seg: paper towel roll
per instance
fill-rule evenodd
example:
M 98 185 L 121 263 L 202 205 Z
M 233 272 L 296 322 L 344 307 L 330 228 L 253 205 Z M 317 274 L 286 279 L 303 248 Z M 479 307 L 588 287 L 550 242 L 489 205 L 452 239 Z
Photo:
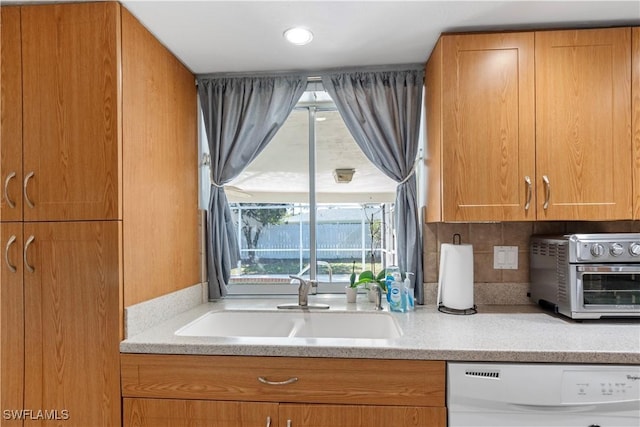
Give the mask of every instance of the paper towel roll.
M 474 281 L 473 264 L 473 249 L 471 244 L 448 244 L 444 243 L 441 246 L 437 305 L 442 305 L 448 308 L 458 310 L 465 310 L 474 308 L 473 285 Z

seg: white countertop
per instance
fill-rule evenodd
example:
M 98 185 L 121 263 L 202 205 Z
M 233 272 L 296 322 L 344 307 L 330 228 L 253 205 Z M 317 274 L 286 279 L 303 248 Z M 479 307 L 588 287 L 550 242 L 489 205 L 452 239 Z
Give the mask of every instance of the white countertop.
M 123 341 L 120 346 L 121 353 L 132 353 L 322 357 L 487 361 L 520 362 L 595 363 L 640 364 L 640 320 L 576 321 L 541 311 L 536 306 L 494 306 L 480 307 L 477 314 L 465 316 L 442 314 L 433 305 L 420 306 L 412 313 L 393 313 L 403 331 L 402 337 L 387 340 L 310 338 L 227 338 L 176 336 L 176 330 L 209 311 L 236 309 L 269 310 L 284 302 L 295 302 L 296 297 L 282 298 L 229 298 L 201 305 L 150 328 Z M 346 304 L 344 297 L 311 296 L 308 301 L 331 304 L 331 310 L 372 310 L 373 306 L 364 295 L 359 295 L 357 304 Z

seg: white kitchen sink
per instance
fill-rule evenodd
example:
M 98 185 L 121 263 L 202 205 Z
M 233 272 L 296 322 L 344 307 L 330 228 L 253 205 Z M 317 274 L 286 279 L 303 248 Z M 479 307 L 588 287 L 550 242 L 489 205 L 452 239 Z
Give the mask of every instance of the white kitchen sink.
M 274 337 L 373 339 L 390 339 L 400 337 L 402 332 L 395 318 L 387 312 L 359 312 L 337 311 L 314 312 L 309 311 L 249 310 L 225 310 L 209 312 L 176 331 L 177 336 L 228 337 Z

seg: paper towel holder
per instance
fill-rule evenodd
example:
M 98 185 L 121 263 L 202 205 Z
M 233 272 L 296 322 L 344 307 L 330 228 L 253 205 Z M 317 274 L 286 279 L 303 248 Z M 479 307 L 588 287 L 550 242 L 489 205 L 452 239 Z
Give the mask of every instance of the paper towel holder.
M 460 245 L 461 243 L 461 236 L 459 233 L 455 233 L 454 235 L 453 233 L 452 243 L 455 245 Z
M 440 297 L 440 293 L 442 284 L 439 279 L 436 304 L 438 311 L 446 314 L 461 315 L 471 315 L 477 313 L 477 307 L 474 303 L 471 308 L 463 309 L 457 309 L 448 307 L 441 303 Z M 461 235 L 458 233 L 454 233 L 452 239 L 452 245 L 461 245 Z
M 460 310 L 461 309 L 455 309 L 447 307 L 439 303 L 438 307 L 438 311 L 446 314 L 461 315 L 472 315 L 477 313 L 477 307 L 475 304 L 472 308 Z

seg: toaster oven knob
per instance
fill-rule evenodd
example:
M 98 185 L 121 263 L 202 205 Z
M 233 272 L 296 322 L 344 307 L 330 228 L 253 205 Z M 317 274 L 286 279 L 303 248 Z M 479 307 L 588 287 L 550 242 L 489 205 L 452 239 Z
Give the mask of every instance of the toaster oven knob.
M 605 249 L 603 245 L 599 243 L 594 243 L 591 247 L 590 251 L 593 257 L 600 257 L 604 255 L 605 253 Z
M 629 254 L 635 257 L 640 256 L 640 243 L 634 243 L 631 243 L 629 247 Z
M 610 247 L 610 252 L 612 256 L 616 257 L 621 255 L 624 253 L 624 249 L 623 246 L 619 243 L 613 243 Z

